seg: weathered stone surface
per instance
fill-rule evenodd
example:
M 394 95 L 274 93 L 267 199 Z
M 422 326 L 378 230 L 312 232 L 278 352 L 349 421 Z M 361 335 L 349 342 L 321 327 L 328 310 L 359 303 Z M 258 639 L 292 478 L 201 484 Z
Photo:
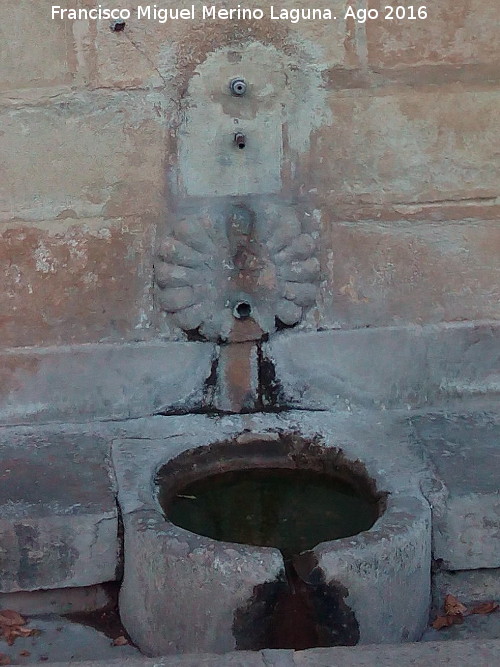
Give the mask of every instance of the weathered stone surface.
M 0 229 L 0 335 L 4 347 L 79 343 L 148 338 L 152 319 L 152 296 L 151 291 L 152 269 L 151 247 L 154 230 L 151 221 L 134 217 L 116 220 L 99 219 L 51 221 L 38 224 L 22 223 L 11 224 Z
M 469 640 L 479 641 L 496 640 L 500 634 L 500 614 L 496 613 L 491 613 L 486 615 L 480 614 L 474 614 L 465 618 L 463 623 L 452 626 L 441 631 L 436 630 L 430 627 L 425 631 L 421 639 L 422 642 L 442 642 L 448 645 L 452 642 L 459 641 L 463 644 Z M 473 607 L 469 605 L 469 610 Z M 439 615 L 443 615 L 441 610 Z M 436 617 L 432 615 L 432 620 Z
M 70 437 L 54 434 L 50 437 L 38 436 L 14 436 L 4 431 L 0 445 L 2 483 L 0 487 L 0 584 L 2 592 L 26 591 L 47 588 L 85 586 L 116 579 L 118 564 L 118 517 L 110 469 L 106 462 L 109 446 L 102 438 L 74 435 Z
M 282 413 L 278 415 L 233 415 L 216 421 L 194 416 L 166 420 L 160 437 L 155 441 L 152 432 L 145 433 L 145 438 L 114 440 L 113 459 L 118 481 L 120 506 L 124 514 L 125 546 L 124 582 L 121 593 L 120 608 L 125 625 L 142 648 L 151 653 L 215 649 L 222 652 L 234 646 L 233 616 L 235 609 L 248 599 L 252 586 L 275 580 L 282 566 L 280 554 L 276 550 L 217 542 L 176 527 L 164 518 L 151 492 L 152 481 L 158 468 L 184 451 L 234 438 L 234 457 L 247 455 L 251 433 L 260 446 L 264 443 L 271 462 L 282 445 L 268 438 L 271 433 L 298 432 L 306 439 L 321 436 L 327 447 L 339 447 L 349 461 L 362 461 L 370 479 L 376 480 L 378 491 L 391 493 L 388 509 L 370 530 L 351 538 L 324 543 L 313 549 L 327 585 L 342 596 L 357 620 L 361 641 L 407 641 L 420 635 L 426 623 L 430 592 L 430 509 L 419 492 L 420 463 L 411 455 L 405 442 L 408 426 L 384 419 L 378 414 L 333 414 Z M 310 572 L 304 564 L 304 577 L 311 575 L 317 584 L 317 570 Z M 407 604 L 407 590 L 414 591 L 412 607 Z M 217 452 L 216 456 L 226 462 L 230 457 Z M 261 432 L 268 436 L 262 441 L 258 438 Z M 373 593 L 381 585 L 380 596 Z
M 318 299 L 319 307 L 318 324 L 327 326 L 332 322 L 349 327 L 380 326 L 410 322 L 418 324 L 447 321 L 500 319 L 500 278 L 498 268 L 498 257 L 500 253 L 500 227 L 497 220 L 454 223 L 411 222 L 403 220 L 384 223 L 372 221 L 339 224 L 331 221 L 328 209 L 323 209 L 323 225 L 322 240 L 318 245 L 321 255 L 323 281 Z
M 265 355 L 274 361 L 277 377 L 282 393 L 280 401 L 305 408 L 349 407 L 351 403 L 383 407 L 415 407 L 434 404 L 450 398 L 492 394 L 497 394 L 500 387 L 500 365 L 499 328 L 493 323 L 478 324 L 455 324 L 421 327 L 394 327 L 280 335 L 264 346 Z
M 80 612 L 89 612 L 112 607 L 116 602 L 119 584 L 106 583 L 82 587 L 41 590 L 25 592 L 5 593 L 0 594 L 0 609 L 13 609 L 23 615 L 66 614 Z
M 214 399 L 214 408 L 223 412 L 244 412 L 251 411 L 256 408 L 258 400 L 258 361 L 257 346 L 251 342 L 241 342 L 220 347 L 217 370 L 218 378 Z
M 137 658 L 129 658 L 123 657 L 116 660 L 109 659 L 86 661 L 78 661 L 79 667 L 269 667 L 268 663 L 260 652 L 239 651 L 221 654 L 196 653 L 185 655 L 150 658 L 143 657 Z M 74 667 L 74 661 L 66 662 L 56 662 L 44 663 L 49 667 Z M 295 667 L 294 662 L 288 662 L 285 667 Z M 27 665 L 27 667 L 34 667 L 34 664 Z M 40 662 L 35 664 L 39 666 Z
M 433 576 L 432 588 L 433 598 L 433 609 L 437 611 L 441 609 L 446 595 L 451 594 L 463 602 L 467 603 L 485 602 L 493 600 L 498 600 L 500 597 L 500 569 L 496 568 L 489 568 L 487 569 L 482 569 L 459 571 L 454 571 L 438 570 Z
M 57 85 L 71 83 L 77 69 L 77 60 L 73 35 L 73 21 L 66 21 L 57 23 L 51 20 L 51 5 L 46 2 L 33 3 L 29 0 L 3 0 L 0 10 L 0 42 L 2 46 L 2 57 L 0 61 L 0 90 Z
M 93 660 L 103 661 L 103 665 L 111 663 L 117 658 L 123 666 L 130 664 L 127 658 L 143 659 L 138 649 L 129 644 L 121 646 L 114 646 L 110 637 L 106 636 L 103 632 L 82 623 L 75 623 L 63 617 L 53 614 L 36 618 L 29 618 L 33 614 L 28 614 L 28 628 L 40 630 L 39 634 L 33 637 L 17 637 L 14 646 L 8 646 L 2 643 L 0 653 L 9 655 L 14 665 L 25 664 L 27 660 L 31 661 L 36 660 L 38 665 L 58 663 L 59 667 L 63 664 L 78 664 L 82 661 Z M 25 655 L 27 650 L 29 658 Z
M 37 350 L 14 350 L 2 353 L 2 369 L 0 387 L 0 422 L 9 424 L 51 421 L 83 421 L 97 419 L 119 419 L 149 415 L 165 409 L 192 410 L 203 405 L 205 380 L 210 376 L 213 345 L 198 343 L 145 344 L 80 346 Z
M 385 0 L 371 0 L 369 4 L 371 8 L 378 9 L 382 18 L 390 13 L 384 9 L 388 6 L 406 6 L 406 16 L 410 16 L 408 4 L 415 6 L 415 16 L 419 6 L 426 6 L 427 18 L 423 20 L 414 20 L 408 19 L 398 20 L 393 12 L 394 20 L 379 19 L 367 22 L 366 27 L 369 64 L 377 66 L 400 67 L 404 65 L 454 63 L 470 63 L 496 61 L 500 60 L 500 46 L 498 38 L 498 16 L 495 0 L 442 0 L 438 3 L 413 3 L 389 2 Z
M 167 20 L 164 24 L 137 18 L 136 7 L 145 3 L 131 2 L 126 6 L 134 12 L 122 34 L 111 33 L 106 22 L 92 22 L 81 29 L 81 53 L 83 58 L 93 65 L 93 83 L 98 86 L 125 88 L 166 86 L 170 91 L 172 85 L 182 85 L 195 67 L 212 51 L 228 45 L 240 46 L 243 41 L 251 40 L 302 53 L 310 51 L 317 65 L 332 64 L 352 65 L 358 62 L 355 44 L 355 27 L 352 21 L 344 21 L 344 0 L 318 0 L 313 7 L 320 9 L 331 9 L 338 20 L 301 20 L 297 22 L 270 20 L 270 5 L 263 4 L 264 18 L 260 20 L 203 20 L 202 8 L 203 4 L 200 0 L 193 2 L 178 3 L 177 8 L 195 6 L 195 20 Z M 282 9 L 307 9 L 311 5 L 305 0 L 294 1 L 287 0 L 276 7 L 275 13 Z M 115 7 L 111 1 L 100 2 L 103 7 Z M 227 8 L 236 8 L 239 3 L 231 2 Z
M 500 533 L 500 499 L 498 493 L 498 468 L 500 464 L 500 425 L 496 415 L 485 413 L 474 413 L 462 415 L 437 414 L 411 418 L 416 446 L 434 469 L 434 474 L 424 488 L 427 497 L 433 508 L 433 557 L 441 562 L 444 568 L 452 570 L 463 570 L 500 567 L 499 537 Z
M 426 667 L 433 664 L 473 664 L 488 667 L 498 661 L 500 656 L 500 640 L 480 640 L 467 642 L 437 642 L 406 644 L 395 646 L 374 646 L 347 648 L 323 649 L 315 649 L 296 653 L 294 659 L 296 667 L 331 667 L 336 664 L 346 667 L 373 667 L 373 665 L 382 665 L 389 667 L 398 667 L 404 665 L 412 665 L 416 667 Z
M 255 587 L 275 581 L 282 574 L 283 562 L 278 550 L 222 543 L 187 532 L 166 522 L 158 511 L 144 510 L 124 515 L 124 550 L 125 556 L 124 577 L 120 593 L 120 615 L 124 624 L 134 641 L 145 653 L 155 655 L 183 653 L 193 651 L 214 651 L 222 653 L 236 649 L 236 642 L 233 633 L 234 612 L 251 600 Z M 160 594 L 168 589 L 168 596 Z
M 301 162 L 300 176 L 306 189 L 315 189 L 332 207 L 338 202 L 354 202 L 358 204 L 391 202 L 401 204 L 418 203 L 422 205 L 450 200 L 473 201 L 478 198 L 498 198 L 499 163 L 497 156 L 500 137 L 498 114 L 499 93 L 496 89 L 480 91 L 439 89 L 429 86 L 424 88 L 394 90 L 389 95 L 386 90 L 356 95 L 336 91 L 331 93 L 330 104 L 333 120 L 330 127 L 323 127 L 313 135 L 311 151 Z
M 348 606 L 354 610 L 359 628 L 359 644 L 394 643 L 418 640 L 427 625 L 430 599 L 431 523 L 429 506 L 423 499 L 396 493 L 388 498 L 388 505 L 385 512 L 371 529 L 353 537 L 319 545 L 314 551 L 318 559 L 318 567 L 323 571 L 326 581 L 334 588 L 340 583 L 347 595 L 345 601 Z
M 157 212 L 164 193 L 164 178 L 162 166 L 166 150 L 165 124 L 161 111 L 154 107 L 158 101 L 156 97 L 130 97 L 125 95 L 77 93 L 46 106 L 4 110 L 0 117 L 2 132 L 0 136 L 0 150 L 2 157 L 0 188 L 0 221 L 25 219 L 38 221 L 87 217 L 116 217 Z
M 44 309 L 40 309 L 41 287 L 26 295 L 23 279 L 32 271 L 31 259 L 24 264 L 16 246 L 7 248 L 0 319 L 7 318 L 6 345 L 40 345 L 131 338 L 150 324 L 150 230 L 171 214 L 174 227 L 179 217 L 172 194 L 184 195 L 198 208 L 192 197 L 270 192 L 314 212 L 322 222 L 324 290 L 318 313 L 309 321 L 315 326 L 360 326 L 499 318 L 498 272 L 494 264 L 499 252 L 498 43 L 494 0 L 445 0 L 422 21 L 374 20 L 364 24 L 344 19 L 345 0 L 319 0 L 314 7 L 332 9 L 338 20 L 271 21 L 267 5 L 264 20 L 202 20 L 200 0 L 195 0 L 197 19 L 158 21 L 136 18 L 137 1 L 127 5 L 134 11 L 123 32 L 111 32 L 108 21 L 51 20 L 51 4 L 5 0 L 0 14 L 0 36 L 6 46 L 0 67 L 1 113 L 0 219 L 21 226 L 36 221 L 42 229 L 53 219 L 71 236 L 74 219 L 126 218 L 111 261 L 106 239 L 93 249 L 93 261 L 102 267 L 85 275 L 49 271 L 42 281 Z M 295 325 L 314 300 L 314 288 L 289 285 L 273 311 L 287 327 Z M 162 294 L 168 314 L 183 305 L 178 320 L 187 325 L 199 321 L 202 308 L 191 293 Z M 235 119 L 247 123 L 252 136 L 247 152 L 226 153 L 219 134 L 230 141 Z M 232 71 L 250 78 L 249 103 L 243 107 L 226 92 Z M 310 9 L 310 2 L 286 0 L 278 9 Z M 116 304 L 120 292 L 132 305 L 102 312 L 105 302 Z M 160 318 L 159 330 L 168 338 L 178 333 Z M 366 226 L 348 227 L 346 220 L 366 220 Z M 462 223 L 453 227 L 435 224 L 452 219 Z M 94 7 L 92 0 L 82 0 L 77 7 Z M 127 275 L 139 263 L 139 278 Z M 123 228 L 129 224 L 135 229 L 130 237 Z M 368 6 L 379 8 L 385 3 L 373 0 Z M 138 226 L 148 230 L 140 242 Z M 104 0 L 101 7 L 114 7 L 112 0 Z M 398 223 L 384 228 L 384 219 Z M 420 221 L 418 228 L 402 221 Z M 134 284 L 131 294 L 123 283 Z
M 500 661 L 500 640 L 476 640 L 466 641 L 408 643 L 401 645 L 386 645 L 313 649 L 294 653 L 292 662 L 283 664 L 290 667 L 331 667 L 338 665 L 345 667 L 372 667 L 377 664 L 386 667 L 400 667 L 410 665 L 417 667 L 427 667 L 431 664 L 449 664 L 466 665 L 473 664 L 479 667 L 490 667 Z M 158 657 L 153 659 L 143 658 L 79 662 L 80 667 L 174 667 L 269 667 L 267 660 L 267 652 L 238 652 L 220 655 L 210 654 L 196 654 L 180 656 Z M 44 663 L 50 667 L 72 667 L 72 662 Z M 36 667 L 34 663 L 25 667 Z M 285 650 L 279 654 L 286 655 Z

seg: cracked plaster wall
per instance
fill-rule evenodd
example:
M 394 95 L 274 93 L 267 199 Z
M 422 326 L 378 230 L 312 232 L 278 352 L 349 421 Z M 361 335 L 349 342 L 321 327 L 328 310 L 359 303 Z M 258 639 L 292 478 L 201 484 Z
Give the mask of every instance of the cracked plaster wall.
M 276 52 L 317 80 L 324 110 L 322 122 L 309 128 L 302 144 L 298 145 L 278 177 L 291 184 L 293 209 L 314 219 L 321 278 L 317 304 L 308 310 L 305 326 L 312 328 L 375 326 L 500 318 L 499 212 L 500 154 L 499 78 L 500 50 L 494 0 L 442 0 L 425 23 L 374 21 L 368 23 L 305 21 L 296 24 L 266 20 L 242 23 L 187 21 L 164 24 L 131 19 L 122 33 L 112 33 L 107 22 L 51 21 L 49 1 L 3 0 L 0 10 L 0 232 L 0 333 L 3 347 L 146 340 L 159 336 L 155 315 L 152 267 L 158 227 L 175 223 L 175 191 L 168 177 L 178 160 L 177 134 L 190 103 L 189 83 L 212 52 L 253 43 Z M 345 2 L 320 0 L 314 6 L 332 7 L 341 18 Z M 307 7 L 309 2 L 286 0 L 282 6 Z M 163 337 L 180 337 L 179 330 L 162 330 Z M 86 0 L 75 0 L 74 6 L 95 6 Z

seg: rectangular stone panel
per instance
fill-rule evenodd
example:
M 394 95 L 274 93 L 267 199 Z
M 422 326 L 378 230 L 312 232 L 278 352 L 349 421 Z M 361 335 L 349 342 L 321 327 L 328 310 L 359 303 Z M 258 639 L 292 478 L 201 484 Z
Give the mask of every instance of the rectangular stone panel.
M 323 275 L 320 297 L 320 323 L 325 326 L 334 323 L 340 326 L 379 326 L 408 323 L 421 324 L 444 321 L 500 319 L 500 225 L 498 221 L 436 222 L 413 222 L 405 221 L 382 223 L 375 221 L 344 224 L 329 222 L 326 211 L 323 216 L 323 229 L 320 247 Z
M 320 66 L 346 65 L 353 66 L 358 63 L 355 44 L 355 26 L 352 20 L 344 21 L 346 0 L 316 0 L 314 9 L 330 10 L 336 19 L 295 19 L 289 14 L 289 20 L 272 20 L 270 12 L 271 3 L 249 5 L 233 0 L 224 4 L 182 0 L 173 4 L 156 3 L 159 8 L 189 9 L 194 6 L 194 19 L 167 19 L 163 24 L 154 19 L 138 18 L 137 6 L 148 7 L 147 3 L 133 1 L 126 5 L 133 13 L 122 33 L 111 33 L 108 21 L 92 22 L 82 27 L 82 52 L 86 60 L 95 64 L 94 84 L 98 86 L 126 88 L 169 86 L 176 80 L 191 76 L 194 67 L 204 60 L 209 53 L 231 43 L 239 44 L 250 37 L 265 44 L 272 44 L 279 49 L 300 50 L 302 42 L 315 52 L 315 62 Z M 264 14 L 262 19 L 203 19 L 203 5 L 210 7 L 213 3 L 218 9 L 261 8 Z M 276 16 L 281 10 L 290 11 L 311 9 L 309 0 L 287 0 L 274 6 Z M 113 2 L 106 0 L 100 3 L 104 7 L 116 7 Z
M 413 408 L 441 403 L 452 398 L 480 396 L 497 396 L 500 392 L 500 327 L 496 324 L 455 323 L 435 326 L 417 327 L 389 327 L 283 334 L 272 339 L 264 348 L 264 352 L 274 363 L 282 401 L 303 409 L 351 409 L 351 405 L 387 408 Z
M 1 47 L 0 70 L 0 90 L 48 86 L 71 83 L 78 67 L 73 34 L 73 21 L 53 21 L 51 17 L 51 3 L 46 0 L 2 0 L 0 7 L 0 41 Z M 64 7 L 68 2 L 60 2 Z
M 500 462 L 500 424 L 497 415 L 479 411 L 475 413 L 455 414 L 432 414 L 411 418 L 415 441 L 435 471 L 435 479 L 424 490 L 433 509 L 433 541 L 434 559 L 441 561 L 442 568 L 450 570 L 468 570 L 500 567 L 500 500 L 498 492 L 498 470 Z
M 0 168 L 0 220 L 48 220 L 56 218 L 89 217 L 104 215 L 111 217 L 157 211 L 164 196 L 163 160 L 167 151 L 165 122 L 155 110 L 156 98 L 119 95 L 75 95 L 46 106 L 5 110 L 0 115 L 0 153 L 2 157 Z
M 208 343 L 171 342 L 167 343 L 120 344 L 112 345 L 106 344 L 11 350 L 0 353 L 0 423 L 7 424 L 84 421 L 135 418 L 169 410 L 187 412 L 203 408 L 205 383 L 210 374 L 214 346 Z
M 398 67 L 409 65 L 432 64 L 440 65 L 444 63 L 453 64 L 484 63 L 500 60 L 500 44 L 498 28 L 498 5 L 497 0 L 417 0 L 413 2 L 403 2 L 399 0 L 368 0 L 367 7 L 380 11 L 380 18 L 366 22 L 368 57 L 371 66 Z M 409 5 L 415 8 L 414 14 L 418 17 L 418 7 L 425 7 L 428 15 L 426 19 L 414 20 L 406 18 L 398 20 L 395 12 L 391 14 L 385 7 L 406 7 L 405 17 L 410 16 Z M 393 15 L 394 19 L 384 18 Z
M 26 223 L 0 226 L 0 335 L 3 347 L 97 342 L 103 340 L 141 339 L 148 336 L 148 330 L 151 324 L 151 295 L 152 265 L 151 250 L 153 225 L 145 220 L 131 219 L 120 220 L 89 219 L 85 221 L 68 220 L 46 222 L 36 226 Z
M 372 90 L 352 93 L 331 92 L 330 103 L 333 120 L 331 124 L 320 129 L 313 137 L 310 154 L 302 159 L 301 177 L 305 188 L 319 193 L 333 202 L 354 202 L 359 206 L 371 203 L 464 203 L 479 199 L 499 197 L 500 175 L 500 117 L 498 113 L 500 94 L 497 90 L 467 91 L 429 86 L 417 88 L 397 88 L 374 95 Z
M 1 434 L 0 451 L 1 487 L 0 498 L 0 592 L 36 590 L 46 588 L 85 586 L 116 579 L 118 565 L 118 518 L 113 486 L 107 463 L 109 444 L 102 438 L 79 435 L 41 434 L 21 435 L 8 431 Z

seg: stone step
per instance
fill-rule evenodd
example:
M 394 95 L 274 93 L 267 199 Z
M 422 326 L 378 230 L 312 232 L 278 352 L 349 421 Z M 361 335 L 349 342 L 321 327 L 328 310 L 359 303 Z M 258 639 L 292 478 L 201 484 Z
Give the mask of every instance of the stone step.
M 43 663 L 46 667 L 101 667 L 112 667 L 376 667 L 426 667 L 437 665 L 453 665 L 453 667 L 490 667 L 500 664 L 500 639 L 489 641 L 467 641 L 416 643 L 396 645 L 385 645 L 313 649 L 297 652 L 284 650 L 253 652 L 235 652 L 222 655 L 206 654 L 175 656 L 157 658 L 137 658 L 99 661 Z M 31 663 L 31 667 L 35 667 L 38 663 Z
M 117 578 L 119 546 L 118 537 L 118 514 L 112 472 L 109 466 L 109 442 L 106 438 L 82 433 L 64 433 L 59 429 L 42 429 L 29 433 L 17 432 L 11 429 L 2 430 L 0 441 L 0 593 L 88 586 Z
M 428 470 L 428 478 L 422 490 L 432 506 L 433 557 L 440 567 L 446 570 L 471 570 L 483 568 L 500 568 L 500 506 L 499 483 L 500 457 L 500 417 L 497 406 L 496 412 L 481 410 L 455 412 L 447 411 L 436 411 L 410 417 L 411 437 Z

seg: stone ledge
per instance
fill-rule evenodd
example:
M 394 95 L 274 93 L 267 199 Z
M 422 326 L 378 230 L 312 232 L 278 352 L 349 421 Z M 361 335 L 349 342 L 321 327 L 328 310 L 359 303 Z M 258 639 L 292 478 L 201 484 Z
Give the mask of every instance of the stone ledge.
M 112 472 L 107 464 L 109 445 L 103 438 L 80 435 L 45 434 L 21 436 L 6 432 L 2 434 L 0 445 L 0 592 L 5 593 L 43 589 L 86 586 L 115 579 L 119 565 L 118 513 L 113 486 Z
M 17 424 L 37 422 L 74 422 L 104 419 L 126 419 L 149 415 L 174 406 L 180 411 L 190 411 L 201 407 L 205 380 L 210 375 L 213 346 L 209 344 L 176 342 L 165 343 L 76 345 L 64 347 L 15 349 L 0 352 L 1 381 L 0 394 L 0 424 Z
M 283 334 L 275 337 L 263 350 L 275 363 L 276 377 L 281 383 L 284 403 L 302 409 L 321 409 L 344 408 L 351 403 L 367 407 L 392 408 L 416 408 L 427 405 L 439 404 L 452 398 L 470 398 L 474 396 L 494 395 L 500 393 L 500 322 L 473 322 L 417 326 L 386 327 Z
M 333 667 L 337 665 L 344 667 L 372 667 L 376 665 L 382 667 L 402 667 L 406 665 L 416 667 L 427 667 L 434 664 L 451 664 L 466 667 L 473 665 L 480 667 L 489 667 L 500 662 L 500 640 L 477 641 L 431 642 L 396 645 L 385 645 L 312 649 L 295 653 L 290 651 L 235 652 L 222 655 L 206 654 L 197 654 L 156 658 L 141 658 L 78 662 L 79 667 L 177 667 Z M 59 663 L 43 663 L 49 667 L 69 667 L 75 663 L 61 662 Z M 26 667 L 36 667 L 32 664 Z
M 433 556 L 446 570 L 469 570 L 500 567 L 500 497 L 498 491 L 498 471 L 500 463 L 500 421 L 498 415 L 486 412 L 456 413 L 431 413 L 410 418 L 415 446 L 426 461 L 432 477 L 423 490 L 432 507 Z

